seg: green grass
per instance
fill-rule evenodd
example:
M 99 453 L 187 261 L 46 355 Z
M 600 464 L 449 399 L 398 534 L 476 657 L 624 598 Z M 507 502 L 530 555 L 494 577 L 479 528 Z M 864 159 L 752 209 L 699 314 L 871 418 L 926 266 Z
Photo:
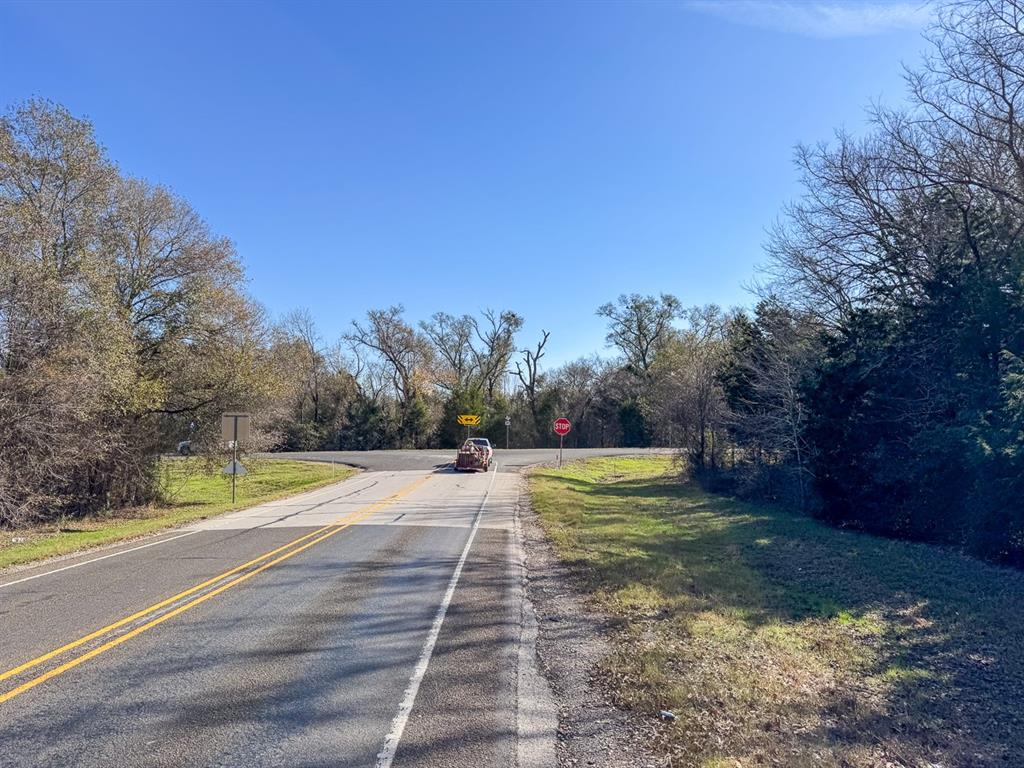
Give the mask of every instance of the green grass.
M 597 459 L 556 470 L 536 470 L 530 477 L 532 503 L 556 548 L 597 606 L 616 619 L 615 650 L 600 669 L 620 705 L 654 717 L 661 708 L 674 711 L 680 719 L 661 730 L 659 749 L 673 756 L 673 765 L 727 766 L 1006 766 L 1024 754 L 1024 574 L 978 562 L 948 550 L 838 530 L 799 515 L 707 494 L 681 479 L 671 457 Z
M 282 460 L 246 461 L 248 474 L 237 479 L 236 502 L 232 507 L 230 477 L 220 474 L 219 465 L 207 464 L 198 459 L 175 458 L 162 460 L 160 478 L 166 500 L 163 504 L 62 521 L 57 524 L 4 533 L 0 543 L 0 568 L 21 564 L 135 538 L 171 527 L 284 497 L 342 480 L 356 472 L 351 468 L 323 463 Z

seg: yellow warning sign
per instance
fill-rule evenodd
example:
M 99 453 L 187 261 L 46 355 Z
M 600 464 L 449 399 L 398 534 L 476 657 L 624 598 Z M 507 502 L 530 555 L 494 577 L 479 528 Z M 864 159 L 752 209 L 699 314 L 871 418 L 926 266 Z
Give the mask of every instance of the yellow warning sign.
M 464 426 L 478 426 L 480 423 L 480 415 L 464 414 L 466 415 L 458 415 L 457 420 L 458 424 Z

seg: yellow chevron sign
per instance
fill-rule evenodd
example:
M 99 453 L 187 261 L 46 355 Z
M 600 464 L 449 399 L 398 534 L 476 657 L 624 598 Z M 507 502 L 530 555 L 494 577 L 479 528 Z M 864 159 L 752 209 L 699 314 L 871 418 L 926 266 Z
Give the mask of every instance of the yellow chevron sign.
M 480 423 L 480 416 L 478 415 L 465 414 L 457 416 L 457 424 L 465 426 L 478 426 Z

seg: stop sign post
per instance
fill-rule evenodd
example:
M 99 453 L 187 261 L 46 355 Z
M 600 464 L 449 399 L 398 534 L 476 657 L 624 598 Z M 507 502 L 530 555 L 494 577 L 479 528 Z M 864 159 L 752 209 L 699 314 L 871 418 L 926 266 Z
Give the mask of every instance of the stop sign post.
M 559 445 L 559 467 L 562 467 L 562 457 L 564 436 L 568 434 L 571 430 L 571 422 L 567 419 L 563 417 L 555 420 L 553 424 L 553 429 L 555 433 L 559 435 L 560 440 Z

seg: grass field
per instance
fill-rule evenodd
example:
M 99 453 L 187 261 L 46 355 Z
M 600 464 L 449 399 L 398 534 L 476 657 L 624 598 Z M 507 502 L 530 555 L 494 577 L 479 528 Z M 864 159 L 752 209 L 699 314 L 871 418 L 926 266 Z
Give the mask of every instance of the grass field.
M 56 524 L 3 533 L 0 543 L 0 568 L 130 539 L 166 528 L 294 494 L 344 479 L 356 471 L 351 468 L 323 463 L 282 460 L 247 461 L 248 474 L 237 479 L 236 503 L 232 507 L 230 477 L 220 474 L 218 466 L 203 463 L 200 459 L 173 458 L 162 460 L 160 476 L 166 500 L 164 504 L 63 521 Z
M 530 477 L 532 503 L 556 548 L 599 608 L 617 620 L 615 651 L 601 669 L 620 705 L 653 717 L 664 708 L 679 718 L 664 728 L 661 748 L 676 766 L 879 766 L 978 767 L 1022 765 L 1024 744 L 1024 573 L 988 565 L 943 549 L 838 530 L 798 515 L 709 495 L 680 479 L 670 457 L 597 459 L 558 470 L 537 470 Z

